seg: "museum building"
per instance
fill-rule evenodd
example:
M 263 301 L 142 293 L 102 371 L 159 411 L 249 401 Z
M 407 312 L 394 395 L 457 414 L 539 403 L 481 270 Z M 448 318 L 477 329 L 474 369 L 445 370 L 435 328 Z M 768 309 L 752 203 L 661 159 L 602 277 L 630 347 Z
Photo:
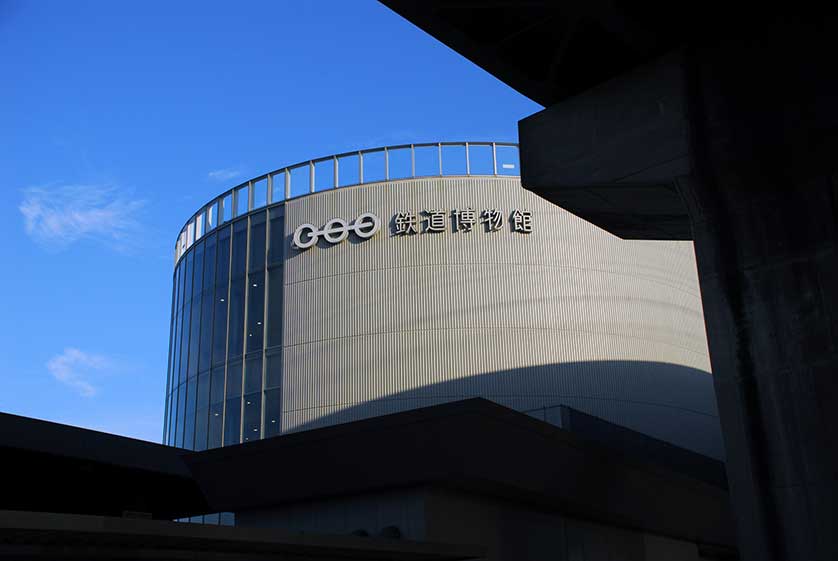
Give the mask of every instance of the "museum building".
M 692 242 L 622 240 L 521 188 L 517 148 L 513 143 L 459 142 L 394 146 L 340 154 L 285 167 L 243 183 L 213 199 L 186 222 L 176 243 L 164 444 L 199 451 L 476 397 L 481 397 L 561 427 L 564 406 L 711 458 L 723 456 Z

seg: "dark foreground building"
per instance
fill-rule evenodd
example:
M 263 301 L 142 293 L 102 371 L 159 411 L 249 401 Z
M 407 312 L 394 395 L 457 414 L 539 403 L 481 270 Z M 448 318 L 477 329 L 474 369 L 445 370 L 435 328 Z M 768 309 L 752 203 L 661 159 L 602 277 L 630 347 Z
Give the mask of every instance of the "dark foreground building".
M 211 450 L 196 452 L 0 413 L 0 444 L 6 484 L 0 503 L 0 559 L 251 559 L 464 560 L 468 559 L 686 561 L 735 558 L 734 540 L 722 464 L 564 407 L 564 429 L 481 399 L 445 404 Z M 235 513 L 235 527 L 171 522 L 176 519 L 214 512 Z
M 838 558 L 838 435 L 835 429 L 838 406 L 838 163 L 838 76 L 834 69 L 836 16 L 830 6 L 811 3 L 604 2 L 539 0 L 523 2 L 485 2 L 481 0 L 382 0 L 388 6 L 547 109 L 519 122 L 523 187 L 624 239 L 694 239 L 715 385 L 724 437 L 733 504 L 744 558 L 755 561 L 831 561 Z

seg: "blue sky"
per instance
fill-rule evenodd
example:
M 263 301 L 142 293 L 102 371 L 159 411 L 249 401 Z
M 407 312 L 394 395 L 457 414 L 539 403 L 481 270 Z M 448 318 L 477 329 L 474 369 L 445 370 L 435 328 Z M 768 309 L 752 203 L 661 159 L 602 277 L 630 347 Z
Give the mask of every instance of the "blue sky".
M 161 439 L 169 323 L 173 243 L 185 220 L 206 200 L 246 179 L 287 164 L 343 151 L 392 144 L 445 140 L 517 141 L 517 120 L 541 108 L 375 2 L 361 0 L 280 2 L 89 2 L 0 0 L 0 234 L 3 244 L 0 320 L 0 411 L 46 419 L 157 441 Z

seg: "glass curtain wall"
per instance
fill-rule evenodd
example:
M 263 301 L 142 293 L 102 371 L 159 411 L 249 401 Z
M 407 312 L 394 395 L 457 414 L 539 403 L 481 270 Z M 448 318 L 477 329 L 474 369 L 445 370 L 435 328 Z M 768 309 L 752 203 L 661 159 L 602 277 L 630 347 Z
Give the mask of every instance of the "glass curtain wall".
M 254 440 L 280 434 L 284 234 L 284 207 L 280 205 L 243 216 L 208 233 L 192 246 L 177 265 L 174 276 L 164 440 L 169 445 L 200 450 Z

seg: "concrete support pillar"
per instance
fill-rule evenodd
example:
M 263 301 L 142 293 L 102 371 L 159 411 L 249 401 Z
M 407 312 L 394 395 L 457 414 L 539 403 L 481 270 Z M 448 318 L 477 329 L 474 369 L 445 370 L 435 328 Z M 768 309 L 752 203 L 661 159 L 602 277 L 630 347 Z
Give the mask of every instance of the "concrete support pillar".
M 686 111 L 689 125 L 692 174 L 677 180 L 689 211 L 695 243 L 716 391 L 726 446 L 731 494 L 744 560 L 838 560 L 838 250 L 838 85 L 833 55 L 838 45 L 828 32 L 779 21 L 756 32 L 751 38 L 687 50 L 684 58 Z
M 623 238 L 694 238 L 717 398 L 726 446 L 728 478 L 743 558 L 750 561 L 833 561 L 838 559 L 838 209 L 838 69 L 834 61 L 838 46 L 833 27 L 821 22 L 798 23 L 787 16 L 729 29 L 725 40 L 708 33 L 688 46 L 519 122 L 523 186 Z

